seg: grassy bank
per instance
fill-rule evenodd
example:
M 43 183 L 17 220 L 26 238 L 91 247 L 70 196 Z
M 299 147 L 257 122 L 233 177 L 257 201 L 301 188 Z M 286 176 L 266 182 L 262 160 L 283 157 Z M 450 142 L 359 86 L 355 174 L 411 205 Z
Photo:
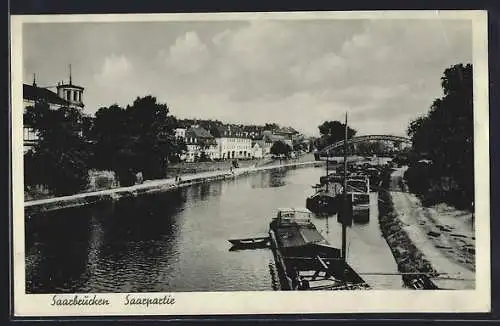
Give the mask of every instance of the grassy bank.
M 389 246 L 397 264 L 399 273 L 427 273 L 434 276 L 438 274 L 430 263 L 413 243 L 408 235 L 403 228 L 403 226 L 394 209 L 392 199 L 389 191 L 390 177 L 392 169 L 387 169 L 383 174 L 382 188 L 379 191 L 379 199 L 378 203 L 379 209 L 379 223 L 381 231 Z M 418 278 L 413 275 L 403 275 L 403 280 L 407 286 Z

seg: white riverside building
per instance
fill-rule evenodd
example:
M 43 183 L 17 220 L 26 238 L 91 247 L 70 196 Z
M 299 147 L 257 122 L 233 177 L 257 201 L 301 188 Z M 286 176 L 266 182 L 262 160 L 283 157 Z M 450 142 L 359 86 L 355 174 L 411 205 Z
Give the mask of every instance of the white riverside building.
M 251 159 L 253 155 L 252 144 L 252 140 L 247 133 L 237 126 L 228 125 L 230 126 L 219 126 L 217 129 L 218 134 L 216 139 L 218 146 L 219 154 L 218 158 L 223 159 Z
M 217 143 L 215 139 L 209 131 L 198 125 L 194 125 L 186 129 L 181 128 L 177 128 L 175 132 L 177 137 L 183 138 L 185 142 L 187 147 L 187 151 L 183 158 L 187 162 L 194 162 L 198 160 L 201 156 L 203 152 L 208 156 L 211 160 L 218 159 L 218 148 Z
M 187 128 L 176 128 L 175 133 L 176 137 L 183 139 L 187 146 L 187 150 L 185 154 L 181 156 L 181 160 L 187 162 L 193 162 L 197 160 L 204 151 L 210 159 L 215 160 L 240 159 L 258 159 L 271 156 L 270 151 L 273 144 L 277 141 L 282 141 L 291 147 L 293 146 L 292 137 L 299 133 L 295 131 L 286 133 L 279 132 L 275 135 L 273 131 L 268 130 L 258 134 L 250 132 L 238 125 L 220 125 L 212 129 L 211 132 L 197 124 L 194 124 Z
M 214 130 L 215 136 L 204 128 L 198 125 L 192 125 L 191 127 L 185 128 L 176 128 L 175 133 L 176 137 L 183 139 L 187 146 L 187 150 L 185 154 L 181 156 L 181 160 L 188 162 L 195 162 L 200 156 L 203 150 L 211 160 L 239 159 L 263 158 L 264 154 L 264 149 L 258 141 L 253 140 L 249 134 L 237 126 L 219 126 Z

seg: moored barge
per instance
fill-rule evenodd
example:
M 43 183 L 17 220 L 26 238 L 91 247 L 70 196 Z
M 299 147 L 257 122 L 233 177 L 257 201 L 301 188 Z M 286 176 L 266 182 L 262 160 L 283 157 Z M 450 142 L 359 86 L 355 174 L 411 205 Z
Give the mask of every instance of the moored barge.
M 370 218 L 370 182 L 368 176 L 361 174 L 351 174 L 347 179 L 347 188 L 346 190 L 348 195 L 351 196 L 353 219 L 355 222 L 362 223 L 368 222 Z
M 332 247 L 316 228 L 311 219 L 311 212 L 305 209 L 284 208 L 286 209 L 279 209 L 276 217 L 271 221 L 269 231 L 271 248 L 274 256 L 282 290 L 333 290 L 368 289 L 369 285 L 353 270 L 341 255 L 341 250 Z

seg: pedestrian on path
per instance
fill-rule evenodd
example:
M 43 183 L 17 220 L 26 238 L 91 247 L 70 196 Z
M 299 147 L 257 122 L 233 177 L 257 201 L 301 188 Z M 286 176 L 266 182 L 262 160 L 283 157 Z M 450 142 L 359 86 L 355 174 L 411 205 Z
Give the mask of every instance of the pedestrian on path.
M 144 180 L 143 181 L 143 176 L 142 172 L 138 172 L 137 174 L 136 172 L 136 183 L 138 184 L 142 184 Z

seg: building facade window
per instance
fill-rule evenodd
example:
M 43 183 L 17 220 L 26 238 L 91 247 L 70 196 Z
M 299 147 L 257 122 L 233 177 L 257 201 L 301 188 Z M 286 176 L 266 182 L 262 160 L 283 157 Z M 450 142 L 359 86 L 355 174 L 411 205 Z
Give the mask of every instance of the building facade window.
M 77 99 L 78 97 L 78 93 L 75 91 L 73 94 L 73 100 L 75 101 L 79 100 Z

